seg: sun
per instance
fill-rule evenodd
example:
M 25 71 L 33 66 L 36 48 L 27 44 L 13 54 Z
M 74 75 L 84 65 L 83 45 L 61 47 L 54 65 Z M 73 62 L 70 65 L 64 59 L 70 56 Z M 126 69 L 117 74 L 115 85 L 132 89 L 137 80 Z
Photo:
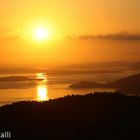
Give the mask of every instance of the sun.
M 47 28 L 43 27 L 36 27 L 33 31 L 33 39 L 36 41 L 44 41 L 49 39 L 50 35 L 49 30 Z
M 47 21 L 42 19 L 38 19 L 36 20 L 32 20 L 28 22 L 27 23 L 23 28 L 23 38 L 29 42 L 33 44 L 44 44 L 53 42 L 59 39 L 57 38 L 60 38 L 60 34 L 58 30 L 58 29 L 54 23 L 47 20 Z

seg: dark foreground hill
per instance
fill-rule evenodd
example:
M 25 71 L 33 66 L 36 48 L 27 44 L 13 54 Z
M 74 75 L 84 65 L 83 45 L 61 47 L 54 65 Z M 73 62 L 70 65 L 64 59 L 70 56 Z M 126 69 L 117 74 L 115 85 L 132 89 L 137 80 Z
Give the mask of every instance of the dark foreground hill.
M 73 84 L 68 87 L 77 89 L 80 88 L 113 88 L 125 93 L 138 94 L 140 94 L 140 74 L 136 74 L 136 75 L 129 76 L 125 78 L 119 79 L 113 82 L 103 84 L 99 83 L 89 82 L 84 81 L 86 82 L 81 82 L 74 84 Z
M 90 94 L 82 96 L 78 95 L 74 96 L 69 96 L 62 98 L 40 103 L 34 102 L 21 102 L 15 103 L 11 105 L 7 105 L 0 108 L 0 127 L 1 131 L 7 130 L 12 132 L 12 139 L 25 140 L 43 140 L 47 140 L 59 139 L 57 140 L 66 139 L 64 140 L 70 139 L 74 139 L 78 140 L 82 139 L 89 140 L 87 139 L 103 140 L 107 139 L 116 140 L 126 140 L 130 139 L 132 140 L 136 140 L 140 139 L 140 132 L 139 134 L 140 126 L 140 98 L 135 96 L 126 96 L 121 94 L 113 93 L 115 94 L 105 93 L 97 93 L 93 94 Z

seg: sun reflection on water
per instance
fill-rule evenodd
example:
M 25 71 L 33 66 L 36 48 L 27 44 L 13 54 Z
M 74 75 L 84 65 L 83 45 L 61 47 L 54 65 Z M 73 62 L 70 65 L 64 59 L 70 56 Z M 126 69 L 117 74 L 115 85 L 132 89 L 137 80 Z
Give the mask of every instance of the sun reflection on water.
M 37 87 L 37 101 L 48 101 L 49 100 L 48 96 L 48 92 L 47 87 L 46 85 L 40 85 L 38 86 Z
M 42 79 L 44 81 L 42 82 L 47 82 L 47 78 L 46 74 L 42 73 L 37 73 L 36 75 L 37 79 Z
M 45 101 L 49 100 L 48 94 L 47 83 L 46 84 L 47 80 L 47 79 L 46 75 L 42 73 L 38 73 L 37 75 L 36 73 L 37 79 L 42 79 L 42 81 L 38 83 L 37 90 L 37 101 L 41 102 L 39 101 Z

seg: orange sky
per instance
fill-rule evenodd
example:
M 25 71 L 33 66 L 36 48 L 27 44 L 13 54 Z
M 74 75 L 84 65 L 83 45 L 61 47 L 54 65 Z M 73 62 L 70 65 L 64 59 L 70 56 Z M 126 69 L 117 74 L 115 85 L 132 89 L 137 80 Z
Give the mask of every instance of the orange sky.
M 71 1 L 65 0 L 11 0 L 0 0 L 0 10 L 1 24 L 0 22 L 1 29 L 9 30 L 13 30 L 19 28 L 19 29 L 32 20 L 45 18 L 56 24 L 58 29 L 60 29 L 62 33 L 69 34 L 78 34 L 104 33 L 117 32 L 122 30 L 126 30 L 132 32 L 140 32 L 139 26 L 140 24 L 140 17 L 139 19 L 140 11 L 140 7 L 139 9 L 140 1 L 138 0 L 85 0 L 69 0 Z
M 87 35 L 106 34 L 110 33 L 115 34 L 121 31 L 126 31 L 132 34 L 140 34 L 140 15 L 140 7 L 139 9 L 140 1 L 138 0 L 72 0 L 8 0 L 0 0 L 0 15 L 1 19 L 0 26 L 0 44 L 1 54 L 0 59 L 2 60 L 0 64 L 5 65 L 40 65 L 44 66 L 48 64 L 63 63 L 61 64 L 91 61 L 95 62 L 102 61 L 130 60 L 134 61 L 138 61 L 140 49 L 139 50 L 140 43 L 140 39 L 132 40 L 129 38 L 125 40 L 96 39 L 87 39 L 83 40 L 78 38 L 78 36 Z M 30 27 L 31 27 L 38 23 L 45 24 L 48 29 L 52 34 L 53 41 L 49 41 L 44 44 L 32 42 L 30 37 L 23 38 L 24 36 L 30 34 Z M 71 36 L 72 38 L 68 40 L 65 39 L 66 36 Z

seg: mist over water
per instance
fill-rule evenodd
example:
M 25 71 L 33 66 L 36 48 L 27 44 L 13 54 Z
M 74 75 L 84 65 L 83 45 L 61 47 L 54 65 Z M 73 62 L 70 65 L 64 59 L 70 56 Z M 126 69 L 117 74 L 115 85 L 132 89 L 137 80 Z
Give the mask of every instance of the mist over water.
M 87 89 L 72 89 L 68 87 L 70 84 L 75 83 L 81 81 L 97 82 L 102 83 L 109 82 L 125 77 L 134 73 L 134 71 L 124 70 L 114 72 L 113 70 L 112 70 L 108 72 L 104 71 L 100 72 L 99 71 L 95 72 L 92 73 L 88 71 L 85 72 L 84 73 L 82 69 L 80 73 L 80 71 L 76 72 L 75 71 L 67 72 L 63 72 L 63 75 L 62 73 L 57 71 L 53 71 L 52 73 L 47 74 L 47 72 L 45 73 L 23 73 L 17 74 L 13 73 L 5 74 L 0 73 L 0 77 L 9 77 L 14 75 L 15 76 L 22 76 L 30 79 L 26 81 L 14 81 L 0 82 L 0 105 L 3 105 L 9 103 L 26 100 L 31 100 L 29 101 L 35 100 L 40 102 L 41 101 L 48 101 L 49 99 L 53 99 L 61 97 L 68 95 L 77 94 L 86 94 L 91 92 L 102 91 L 106 91 L 113 92 L 117 89 L 108 89 L 110 88 L 103 89 L 97 88 L 91 89 L 93 88 Z M 13 79 L 16 80 L 18 79 Z

